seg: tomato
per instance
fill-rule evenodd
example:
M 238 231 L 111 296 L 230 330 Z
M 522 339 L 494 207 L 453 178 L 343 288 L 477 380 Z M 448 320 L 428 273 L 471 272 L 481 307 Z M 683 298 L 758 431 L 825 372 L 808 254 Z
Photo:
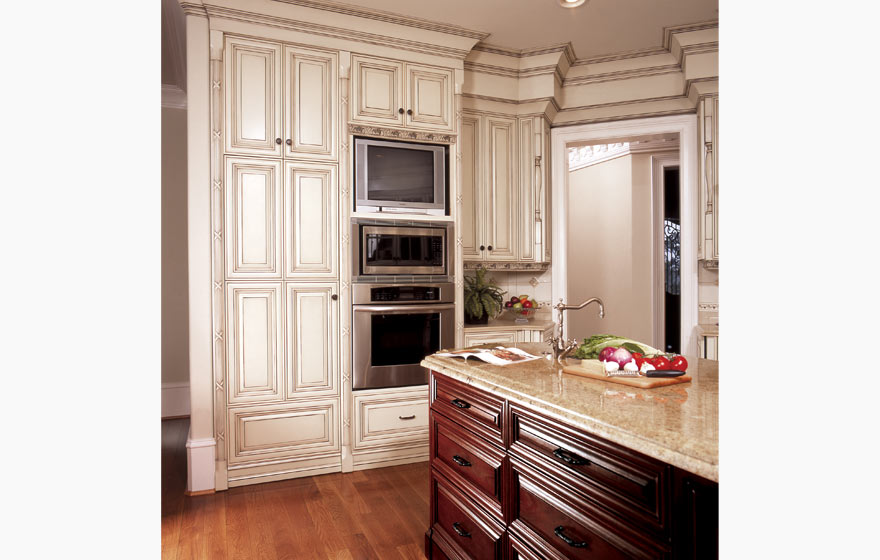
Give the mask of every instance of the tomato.
M 649 363 L 650 363 L 658 370 L 669 370 L 671 366 L 670 361 L 664 356 L 657 356 L 659 357 L 652 358 Z
M 687 360 L 682 356 L 678 355 L 673 358 L 670 365 L 672 369 L 684 372 L 687 370 L 688 364 Z
M 631 354 L 634 360 L 635 360 L 636 366 L 640 369 L 642 365 L 646 360 L 643 355 L 642 353 L 635 352 Z

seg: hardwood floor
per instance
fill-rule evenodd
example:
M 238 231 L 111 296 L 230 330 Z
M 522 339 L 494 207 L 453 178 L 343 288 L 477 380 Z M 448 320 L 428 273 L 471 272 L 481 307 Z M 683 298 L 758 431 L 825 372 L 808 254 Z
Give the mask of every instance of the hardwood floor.
M 190 497 L 184 495 L 186 483 L 186 460 L 185 445 L 189 424 L 188 419 L 162 421 L 162 560 L 205 559 L 253 560 L 272 559 L 423 559 L 424 533 L 428 526 L 429 462 L 343 474 L 339 473 L 235 488 L 210 495 Z

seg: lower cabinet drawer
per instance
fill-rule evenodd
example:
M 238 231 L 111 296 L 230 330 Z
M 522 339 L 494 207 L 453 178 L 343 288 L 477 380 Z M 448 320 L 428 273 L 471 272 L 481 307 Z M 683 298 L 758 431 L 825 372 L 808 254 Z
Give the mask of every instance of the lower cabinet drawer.
M 442 539 L 453 544 L 460 556 L 477 560 L 499 560 L 503 558 L 504 527 L 470 501 L 447 480 L 435 471 L 432 474 L 432 526 L 435 532 L 440 533 Z
M 461 382 L 445 377 L 433 371 L 431 377 L 431 408 L 490 442 L 500 447 L 505 447 L 503 416 L 504 408 L 504 400 Z
M 538 555 L 519 539 L 513 535 L 509 535 L 508 540 L 508 560 L 543 560 L 543 558 Z
M 468 432 L 441 414 L 431 411 L 432 443 L 431 455 L 432 465 L 467 493 L 470 497 L 500 520 L 503 519 L 503 490 L 504 486 L 503 467 L 505 460 L 505 454 L 493 446 Z
M 427 387 L 422 387 L 409 390 L 375 390 L 354 392 L 355 426 L 354 449 L 358 450 L 418 444 L 426 444 L 428 439 L 428 413 L 429 409 Z
M 563 494 L 561 489 L 540 480 L 541 475 L 512 460 L 512 486 L 513 494 L 511 534 L 516 535 L 531 546 L 541 556 L 552 558 L 596 559 L 609 560 L 670 558 L 669 546 L 653 541 L 621 524 L 602 512 Z

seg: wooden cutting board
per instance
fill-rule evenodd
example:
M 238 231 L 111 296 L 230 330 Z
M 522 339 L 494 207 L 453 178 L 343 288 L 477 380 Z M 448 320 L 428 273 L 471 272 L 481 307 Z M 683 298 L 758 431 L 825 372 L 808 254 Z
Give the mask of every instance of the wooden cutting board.
M 646 389 L 666 386 L 689 382 L 693 379 L 687 374 L 678 377 L 664 378 L 662 377 L 652 378 L 640 376 L 636 377 L 608 376 L 605 373 L 603 364 L 597 360 L 583 360 L 580 365 L 568 365 L 563 367 L 563 372 L 570 374 L 608 382 Z

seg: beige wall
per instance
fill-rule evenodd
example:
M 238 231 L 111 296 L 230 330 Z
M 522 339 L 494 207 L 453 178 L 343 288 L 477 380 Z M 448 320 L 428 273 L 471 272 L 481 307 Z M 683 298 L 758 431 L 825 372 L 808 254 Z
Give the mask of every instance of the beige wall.
M 569 176 L 567 280 L 568 286 L 567 303 L 576 304 L 591 297 L 600 297 L 605 305 L 605 319 L 600 319 L 594 305 L 582 311 L 567 312 L 566 317 L 570 337 L 580 339 L 599 333 L 617 334 L 649 343 L 652 339 L 651 267 L 651 205 L 650 154 L 625 156 L 573 171 Z
M 163 384 L 176 383 L 189 383 L 188 350 L 187 225 L 187 161 L 186 110 L 163 107 L 161 127 L 162 143 L 162 196 L 161 233 L 162 255 L 161 287 L 162 369 L 161 379 Z

